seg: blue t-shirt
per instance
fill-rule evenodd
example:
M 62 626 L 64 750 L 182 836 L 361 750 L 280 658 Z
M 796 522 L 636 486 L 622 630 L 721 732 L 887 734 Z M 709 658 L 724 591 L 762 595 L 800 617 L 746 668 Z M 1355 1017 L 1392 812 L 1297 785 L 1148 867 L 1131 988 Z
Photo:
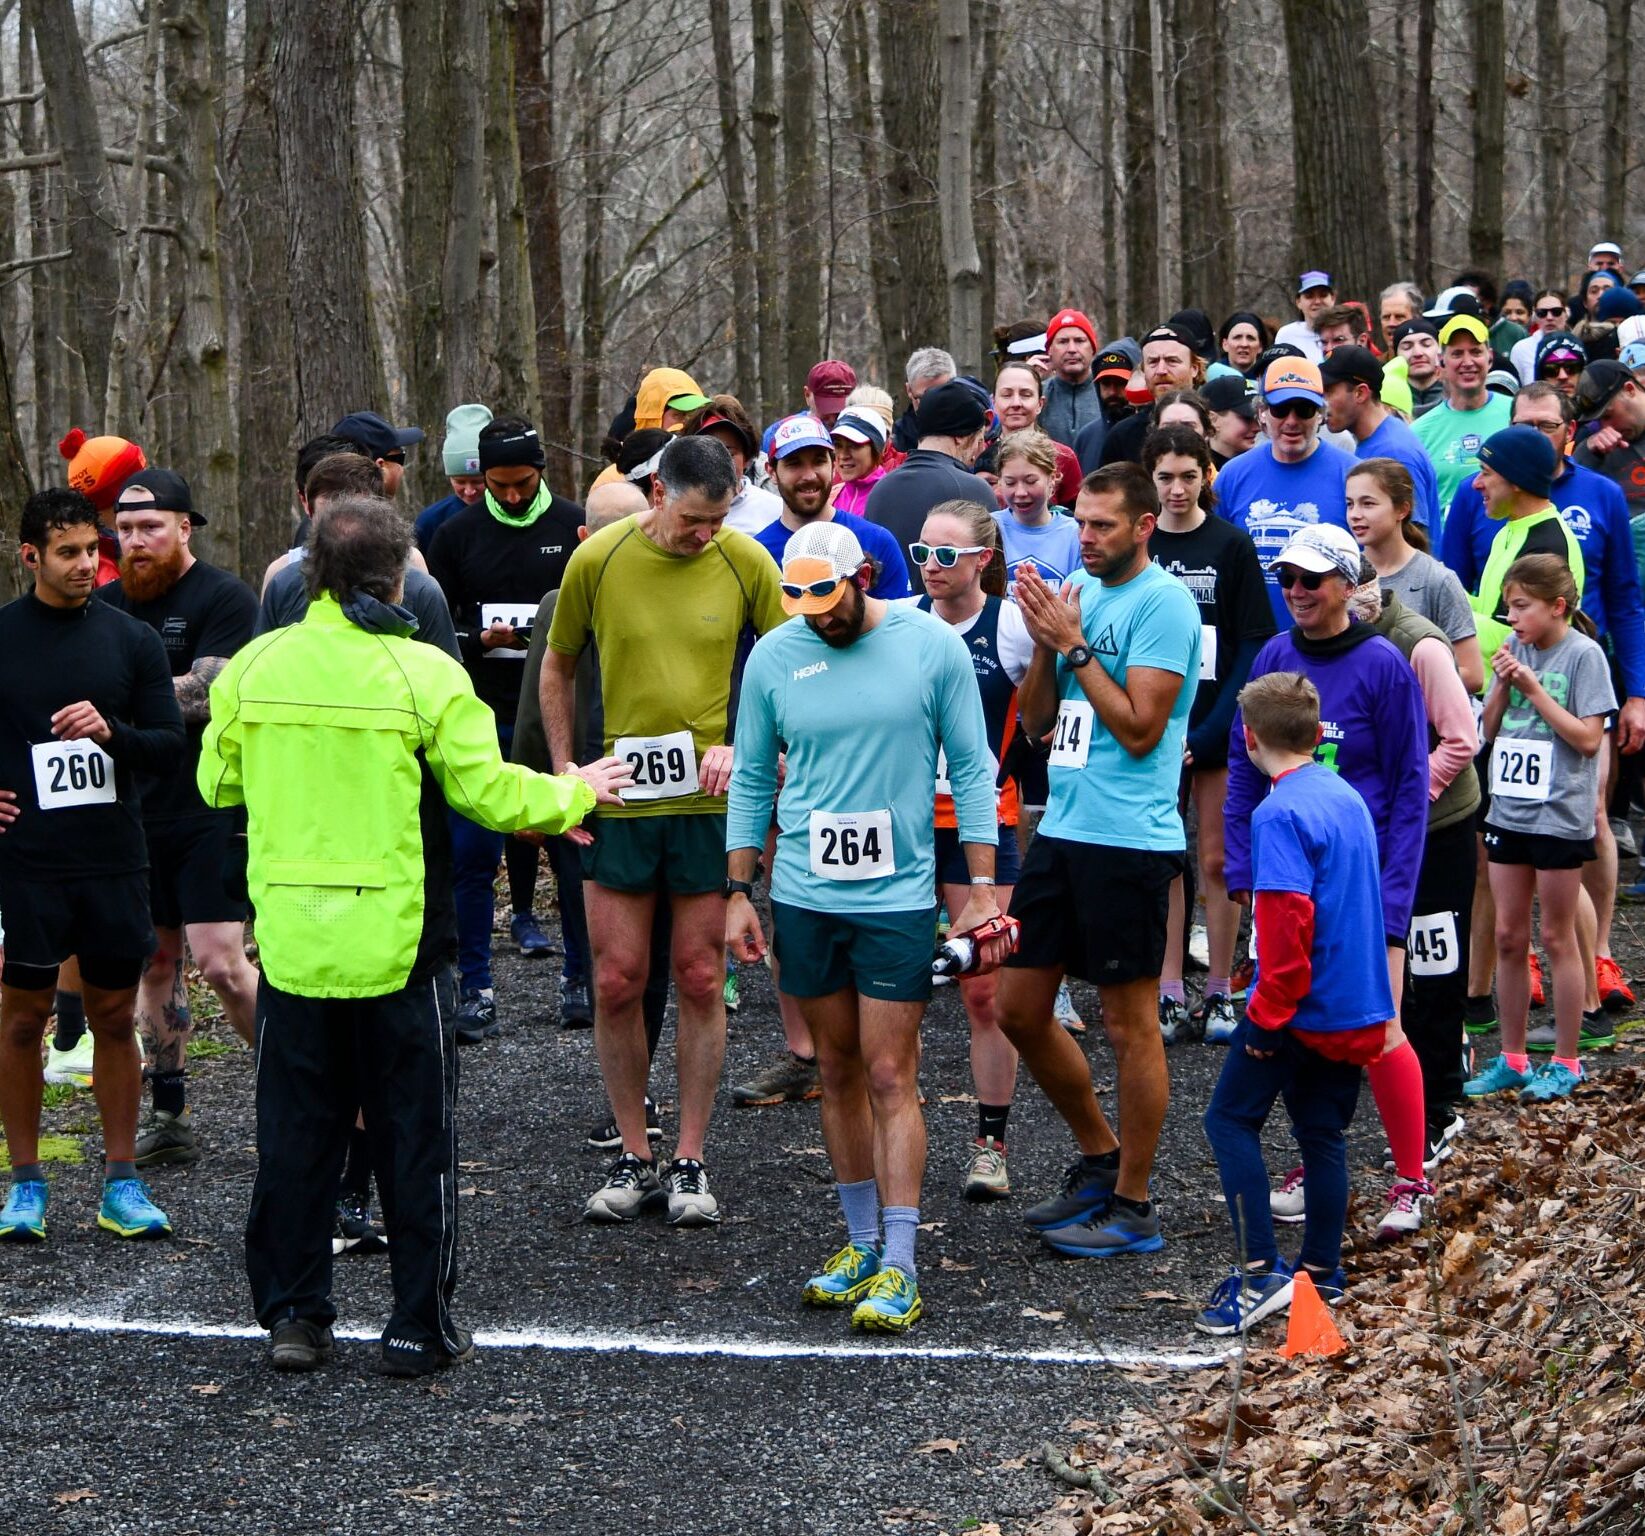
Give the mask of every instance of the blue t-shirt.
M 432 547 L 434 536 L 443 525 L 468 505 L 461 497 L 453 493 L 426 507 L 417 515 L 414 525 L 414 540 L 418 549 L 426 556 Z
M 1338 773 L 1312 762 L 1282 776 L 1251 816 L 1253 891 L 1298 893 L 1313 900 L 1315 917 L 1311 961 L 1312 985 L 1291 1022 L 1292 1029 L 1341 1033 L 1384 1022 L 1395 1016 L 1384 945 L 1365 940 L 1376 933 L 1382 920 L 1377 837 L 1369 810 L 1357 792 Z
M 1023 526 L 1008 510 L 995 514 L 1002 538 L 1007 582 L 1015 582 L 1019 567 L 1026 562 L 1034 565 L 1048 584 L 1054 588 L 1082 568 L 1079 546 L 1078 525 L 1073 518 L 1059 511 L 1054 511 L 1049 523 L 1036 527 Z
M 856 536 L 864 552 L 879 568 L 879 572 L 868 595 L 889 600 L 909 596 L 911 591 L 907 562 L 893 535 L 885 528 L 853 513 L 835 509 L 831 520 L 850 529 Z M 780 516 L 753 536 L 781 567 L 785 545 L 796 530 L 788 528 Z
M 1410 426 L 1392 413 L 1367 439 L 1357 445 L 1355 457 L 1360 460 L 1382 457 L 1392 458 L 1405 466 L 1412 476 L 1414 487 L 1413 520 L 1438 532 L 1446 509 L 1440 504 L 1437 480 L 1433 465 L 1422 443 Z
M 1292 622 L 1275 574 L 1270 567 L 1294 533 L 1304 526 L 1325 523 L 1346 528 L 1346 479 L 1356 460 L 1322 440 L 1313 453 L 1299 464 L 1282 464 L 1274 458 L 1271 444 L 1265 442 L 1228 462 L 1215 481 L 1219 513 L 1251 536 L 1263 567 L 1270 602 L 1279 628 L 1288 629 Z
M 1083 843 L 1165 852 L 1185 849 L 1184 827 L 1176 806 L 1185 738 L 1200 671 L 1201 627 L 1198 607 L 1184 584 L 1151 561 L 1138 575 L 1115 587 L 1079 573 L 1082 633 L 1098 664 L 1123 688 L 1132 665 L 1169 671 L 1184 679 L 1158 745 L 1143 757 L 1134 756 L 1100 724 L 1074 670 L 1060 656 L 1057 663 L 1058 695 L 1062 700 L 1050 758 L 1048 808 L 1040 828 L 1045 834 Z

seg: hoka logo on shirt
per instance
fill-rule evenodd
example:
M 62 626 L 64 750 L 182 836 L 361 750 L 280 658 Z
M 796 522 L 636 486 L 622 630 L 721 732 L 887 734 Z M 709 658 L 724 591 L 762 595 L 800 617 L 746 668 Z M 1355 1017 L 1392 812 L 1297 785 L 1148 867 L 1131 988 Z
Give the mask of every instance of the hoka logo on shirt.
M 1118 645 L 1112 624 L 1104 628 L 1091 645 L 1092 650 L 1098 654 L 1118 657 L 1119 652 Z
M 820 673 L 828 672 L 828 666 L 826 661 L 819 661 L 795 670 L 793 676 L 796 681 L 805 679 Z

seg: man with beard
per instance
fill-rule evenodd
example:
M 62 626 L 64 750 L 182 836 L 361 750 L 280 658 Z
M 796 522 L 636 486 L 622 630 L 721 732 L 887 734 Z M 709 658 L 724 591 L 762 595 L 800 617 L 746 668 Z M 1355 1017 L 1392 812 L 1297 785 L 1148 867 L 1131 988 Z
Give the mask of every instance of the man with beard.
M 149 902 L 159 946 L 146 964 L 137 999 L 136 1019 L 149 1050 L 153 1121 L 136 1145 L 137 1166 L 195 1163 L 201 1153 L 186 1107 L 186 1056 L 193 1025 L 185 983 L 184 945 L 219 1000 L 229 1024 L 246 1043 L 252 1043 L 258 973 L 245 956 L 244 925 L 249 913 L 244 894 L 245 823 L 243 812 L 208 809 L 199 795 L 194 772 L 209 715 L 209 687 L 235 653 L 252 637 L 258 601 L 246 583 L 193 555 L 192 534 L 207 518 L 194 509 L 189 485 L 178 473 L 151 467 L 130 477 L 118 493 L 113 516 L 121 545 L 120 578 L 94 595 L 152 628 L 164 645 L 189 745 L 181 766 L 162 777 L 140 779 L 142 821 L 149 852 Z
M 824 1134 L 849 1235 L 847 1243 L 803 1289 L 807 1303 L 851 1310 L 852 1327 L 905 1333 L 923 1314 L 914 1257 L 927 1140 L 918 1095 L 919 1026 L 931 993 L 936 861 L 931 833 L 939 744 L 944 750 L 973 895 L 952 925 L 959 934 L 998 915 L 994 878 L 997 835 L 993 762 L 968 647 L 955 630 L 934 615 L 866 595 L 873 570 L 852 530 L 836 523 L 808 525 L 789 540 L 782 560 L 782 607 L 804 621 L 784 625 L 757 643 L 745 668 L 726 830 L 725 939 L 737 959 L 753 964 L 765 956 L 765 938 L 749 897 L 777 791 L 779 751 L 787 750 L 772 882 L 773 940 L 787 991 L 798 999 L 818 1048 Z M 997 937 L 983 943 L 985 969 L 1003 961 L 1006 943 Z

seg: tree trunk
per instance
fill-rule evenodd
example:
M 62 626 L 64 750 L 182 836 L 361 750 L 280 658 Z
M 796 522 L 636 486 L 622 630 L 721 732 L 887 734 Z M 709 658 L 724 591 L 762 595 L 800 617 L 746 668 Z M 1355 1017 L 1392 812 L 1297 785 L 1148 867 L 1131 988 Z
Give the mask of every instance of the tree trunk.
M 1504 240 L 1504 177 L 1506 113 L 1506 21 L 1504 0 L 1469 0 L 1474 69 L 1472 189 L 1468 235 L 1470 264 L 1495 272 L 1501 270 Z
M 1435 293 L 1433 220 L 1435 173 L 1436 109 L 1433 86 L 1433 55 L 1435 44 L 1437 0 L 1418 0 L 1414 152 L 1414 176 L 1415 196 L 1413 264 L 1416 284 L 1429 296 Z
M 901 364 L 898 352 L 903 332 L 902 296 L 896 281 L 895 262 L 885 213 L 872 82 L 871 47 L 865 12 L 865 0 L 846 0 L 843 16 L 846 74 L 851 130 L 857 146 L 860 174 L 867 208 L 870 269 L 880 351 L 879 376 L 892 379 Z
M 736 83 L 729 0 L 708 0 L 721 140 L 721 171 L 731 243 L 732 331 L 735 388 L 740 401 L 756 403 L 759 393 L 755 340 L 757 322 L 754 267 L 755 253 L 747 199 L 747 189 Z
M 971 30 L 976 52 L 977 101 L 972 139 L 972 162 L 975 168 L 975 186 L 972 199 L 981 272 L 980 306 L 982 346 L 987 350 L 993 325 L 997 323 L 997 272 L 999 209 L 997 197 L 998 85 L 1000 53 L 1000 12 L 997 5 L 971 0 Z
M 31 325 L 28 345 L 32 356 L 33 418 L 33 463 L 43 474 L 56 460 L 55 442 L 74 416 L 72 378 L 83 396 L 86 381 L 76 353 L 63 346 L 64 333 L 59 323 L 65 263 L 35 265 L 29 272 Z M 26 203 L 30 256 L 38 257 L 66 247 L 66 234 L 56 212 L 58 170 L 48 167 L 28 175 Z M 33 0 L 23 0 L 18 39 L 18 87 L 21 94 L 29 94 L 36 84 L 33 43 Z M 23 103 L 18 110 L 18 148 L 25 157 L 41 154 L 46 146 L 41 126 L 45 113 L 36 103 Z
M 777 169 L 779 115 L 775 87 L 775 41 L 770 0 L 751 0 L 753 71 L 753 94 L 751 109 L 755 170 L 755 219 L 760 395 L 759 419 L 769 419 L 780 411 L 784 393 L 783 301 L 781 291 L 782 254 L 778 234 L 778 192 Z
M 453 172 L 450 199 L 445 219 L 442 267 L 441 362 L 446 404 L 477 399 L 482 387 L 480 350 L 481 310 L 480 284 L 486 193 L 486 107 L 488 90 L 501 91 L 504 82 L 489 78 L 489 18 L 495 0 L 452 0 L 448 21 L 447 85 L 452 133 L 448 146 Z M 427 469 L 425 479 L 436 496 L 447 491 L 436 454 L 425 453 L 417 457 Z M 423 420 L 430 428 L 443 419 L 444 410 Z
M 824 263 L 832 264 L 835 254 L 820 237 L 816 110 L 816 58 L 811 29 L 811 0 L 783 0 L 783 66 L 782 117 L 784 184 L 780 200 L 785 216 L 785 398 L 795 410 L 801 407 L 806 376 L 821 356 L 821 290 L 819 252 Z
M 18 553 L 17 514 L 33 489 L 21 441 L 16 428 L 16 411 L 12 385 L 12 371 L 4 334 L 0 330 L 0 502 L 7 510 L 7 516 L 0 520 L 0 602 L 9 602 L 24 591 L 23 575 Z
M 941 88 L 939 189 L 948 308 L 948 346 L 962 374 L 980 376 L 982 355 L 981 268 L 972 217 L 972 176 L 971 158 L 974 99 L 968 0 L 940 0 L 940 74 Z
M 1126 329 L 1138 337 L 1164 317 L 1157 264 L 1161 237 L 1158 219 L 1158 174 L 1155 152 L 1152 100 L 1152 0 L 1130 0 L 1131 32 L 1125 70 L 1125 119 L 1126 173 L 1123 185 L 1125 228 L 1126 298 L 1124 320 Z
M 1099 66 L 1102 86 L 1099 132 L 1099 151 L 1102 167 L 1101 194 L 1101 243 L 1105 289 L 1103 296 L 1101 336 L 1121 335 L 1121 267 L 1119 187 L 1122 168 L 1119 157 L 1124 150 L 1115 131 L 1116 107 L 1121 95 L 1119 55 L 1116 43 L 1115 4 L 1104 4 L 1101 11 L 1102 55 Z
M 1603 238 L 1626 242 L 1628 189 L 1634 139 L 1631 104 L 1631 73 L 1638 56 L 1630 49 L 1632 0 L 1611 0 L 1607 6 L 1605 34 L 1603 162 L 1608 171 L 1603 177 Z
M 60 150 L 67 209 L 67 236 L 75 255 L 67 265 L 70 300 L 68 306 L 73 345 L 83 368 L 91 400 L 101 409 L 107 391 L 110 343 L 121 280 L 116 233 L 120 217 L 85 57 L 71 0 L 31 0 L 36 49 L 55 137 Z M 88 432 L 98 423 L 88 420 L 85 425 Z
M 1566 91 L 1566 48 L 1559 0 L 1536 0 L 1534 23 L 1538 80 L 1538 179 L 1540 194 L 1540 269 L 1546 281 L 1559 281 L 1568 259 L 1567 166 L 1570 148 Z
M 1369 25 L 1365 0 L 1282 0 L 1292 94 L 1292 128 L 1295 187 L 1295 269 L 1321 265 L 1332 273 L 1340 295 L 1374 303 L 1379 289 L 1393 277 L 1392 242 L 1375 92 L 1368 87 L 1344 93 L 1342 82 L 1361 78 L 1369 53 Z
M 585 19 L 579 27 L 574 72 L 584 93 L 576 152 L 582 169 L 581 195 L 583 218 L 581 250 L 582 363 L 579 414 L 584 457 L 594 459 L 607 424 L 602 415 L 600 391 L 600 364 L 604 353 L 607 311 L 603 252 L 606 203 L 610 187 L 609 158 L 600 129 L 603 98 L 603 65 L 593 62 L 593 22 Z
M 1151 95 L 1154 139 L 1153 162 L 1159 238 L 1155 247 L 1156 281 L 1161 312 L 1174 312 L 1180 305 L 1180 254 L 1183 232 L 1177 216 L 1177 144 L 1174 140 L 1175 115 L 1170 102 L 1170 71 L 1181 66 L 1176 57 L 1169 13 L 1163 0 L 1153 0 L 1150 19 Z
M 939 177 L 937 135 L 942 113 L 938 61 L 938 17 L 936 0 L 879 0 L 879 54 L 884 78 L 881 96 L 882 128 L 890 159 L 886 174 L 885 207 L 896 282 L 902 299 L 899 334 L 888 338 L 888 369 L 895 375 L 912 349 L 936 344 L 949 328 L 944 286 L 939 280 L 942 233 L 937 197 Z
M 371 306 L 353 124 L 359 14 L 348 0 L 317 7 L 304 0 L 269 0 L 273 46 L 273 102 L 280 166 L 300 434 L 318 434 L 347 412 L 387 405 L 382 362 Z
M 1234 306 L 1235 223 L 1230 200 L 1230 179 L 1224 127 L 1228 114 L 1227 46 L 1222 34 L 1225 21 L 1223 0 L 1176 0 L 1176 115 L 1182 240 L 1173 250 L 1180 249 L 1182 289 L 1192 303 L 1219 318 Z
M 541 421 L 542 404 L 536 342 L 537 329 L 516 112 L 515 60 L 512 25 L 504 7 L 493 7 L 489 27 L 489 77 L 484 95 L 487 106 L 486 148 L 495 212 L 497 251 L 498 314 L 495 353 L 498 401 L 535 422 Z M 571 495 L 568 479 L 550 482 Z

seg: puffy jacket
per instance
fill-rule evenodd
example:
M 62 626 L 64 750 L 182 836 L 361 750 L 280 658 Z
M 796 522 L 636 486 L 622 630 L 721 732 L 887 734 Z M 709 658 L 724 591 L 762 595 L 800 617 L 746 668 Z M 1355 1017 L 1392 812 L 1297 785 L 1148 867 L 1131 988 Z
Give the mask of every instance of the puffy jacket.
M 476 697 L 464 668 L 438 649 L 401 636 L 369 633 L 350 622 L 335 599 L 321 595 L 301 623 L 256 638 L 236 655 L 211 687 L 211 719 L 201 751 L 197 782 L 208 807 L 247 806 L 249 839 L 248 877 L 263 968 L 273 984 L 297 995 L 328 998 L 381 996 L 402 989 L 411 975 L 423 937 L 426 899 L 423 800 L 425 766 L 453 810 L 498 832 L 535 828 L 557 834 L 578 823 L 594 805 L 594 792 L 579 779 L 541 776 L 501 760 L 493 712 Z

